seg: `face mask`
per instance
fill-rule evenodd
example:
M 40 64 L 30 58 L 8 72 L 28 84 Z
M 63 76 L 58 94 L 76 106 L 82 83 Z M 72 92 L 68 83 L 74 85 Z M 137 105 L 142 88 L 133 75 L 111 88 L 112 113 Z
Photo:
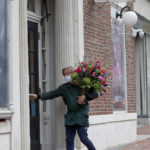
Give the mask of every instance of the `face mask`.
M 70 76 L 65 76 L 66 83 L 67 82 L 71 82 L 72 81 L 72 77 Z

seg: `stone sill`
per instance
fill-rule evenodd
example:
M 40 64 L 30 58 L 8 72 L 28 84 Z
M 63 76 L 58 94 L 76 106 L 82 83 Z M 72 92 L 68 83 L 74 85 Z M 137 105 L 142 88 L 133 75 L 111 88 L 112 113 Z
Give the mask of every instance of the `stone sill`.
M 137 119 L 137 114 L 135 113 L 127 113 L 123 112 L 125 113 L 116 113 L 108 115 L 102 115 L 90 116 L 89 119 L 90 125 L 102 124 L 111 123 L 119 122 L 132 121 L 136 121 Z
M 14 112 L 10 110 L 8 110 L 0 109 L 0 117 L 1 121 L 3 118 L 4 120 L 7 119 L 11 119 L 13 115 Z
M 95 2 L 107 2 L 108 0 L 95 0 Z M 118 3 L 118 0 L 109 0 L 109 3 L 110 2 L 114 2 Z M 128 0 L 119 0 L 119 2 L 128 2 Z

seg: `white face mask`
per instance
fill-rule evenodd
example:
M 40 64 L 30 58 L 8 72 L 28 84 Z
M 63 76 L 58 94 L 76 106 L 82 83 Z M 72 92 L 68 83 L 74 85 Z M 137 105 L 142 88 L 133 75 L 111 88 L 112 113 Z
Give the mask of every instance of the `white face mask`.
M 67 82 L 71 82 L 72 81 L 72 77 L 70 76 L 65 76 L 66 83 Z

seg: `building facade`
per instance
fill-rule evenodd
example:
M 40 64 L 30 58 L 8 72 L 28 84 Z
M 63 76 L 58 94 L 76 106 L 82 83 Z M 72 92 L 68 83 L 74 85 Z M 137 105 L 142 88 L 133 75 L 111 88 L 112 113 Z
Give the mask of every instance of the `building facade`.
M 39 101 L 33 102 L 29 102 L 29 93 L 38 93 L 54 89 L 64 82 L 63 76 L 61 74 L 61 69 L 67 66 L 73 65 L 82 60 L 84 55 L 90 61 L 99 60 L 103 62 L 110 74 L 107 92 L 97 99 L 90 102 L 89 118 L 90 122 L 89 135 L 98 150 L 100 150 L 133 142 L 136 140 L 136 126 L 137 116 L 136 111 L 135 56 L 135 40 L 132 36 L 132 29 L 124 26 L 124 24 L 116 19 L 116 11 L 120 11 L 120 5 L 113 3 L 103 3 L 92 0 L 26 0 L 2 0 L 0 7 L 0 89 L 0 149 L 5 150 L 65 150 L 65 139 L 64 116 L 66 108 L 60 98 L 50 101 L 43 102 Z M 85 149 L 76 136 L 76 149 L 81 150 Z

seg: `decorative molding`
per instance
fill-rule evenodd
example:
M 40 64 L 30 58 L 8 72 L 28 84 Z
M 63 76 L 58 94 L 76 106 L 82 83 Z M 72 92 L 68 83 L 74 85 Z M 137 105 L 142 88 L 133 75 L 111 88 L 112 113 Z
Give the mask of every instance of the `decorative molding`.
M 27 15 L 28 20 L 33 22 L 40 23 L 42 18 L 42 16 L 38 16 L 38 15 L 30 11 L 27 12 L 28 16 Z
M 0 110 L 0 119 L 8 119 L 12 118 L 13 114 L 14 114 L 14 112 L 9 110 Z

